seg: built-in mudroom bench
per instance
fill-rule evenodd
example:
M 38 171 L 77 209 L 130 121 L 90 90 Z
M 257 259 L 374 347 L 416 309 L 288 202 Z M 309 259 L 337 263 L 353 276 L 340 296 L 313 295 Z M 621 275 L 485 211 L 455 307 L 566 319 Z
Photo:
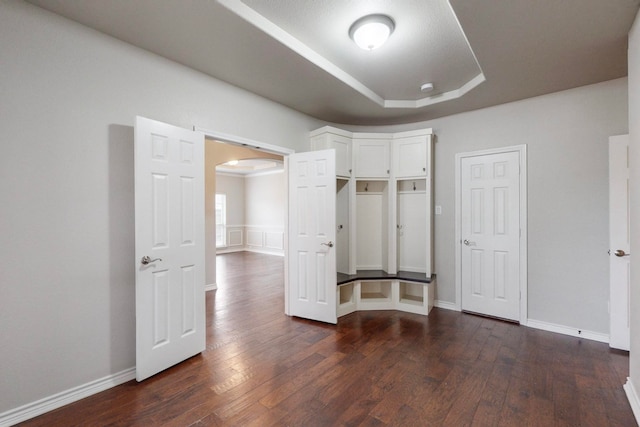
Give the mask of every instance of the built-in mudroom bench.
M 431 128 L 397 133 L 374 133 L 352 132 L 327 126 L 310 133 L 311 150 L 334 149 L 336 158 L 336 225 L 337 317 L 361 310 L 397 310 L 427 315 L 433 306 L 435 282 L 433 267 L 433 200 L 432 163 L 433 137 Z
M 396 274 L 390 274 L 380 270 L 363 270 L 352 275 L 337 273 L 337 313 L 338 317 L 357 311 L 374 310 L 398 310 L 427 316 L 433 306 L 435 279 L 435 274 L 428 278 L 422 273 L 400 271 Z

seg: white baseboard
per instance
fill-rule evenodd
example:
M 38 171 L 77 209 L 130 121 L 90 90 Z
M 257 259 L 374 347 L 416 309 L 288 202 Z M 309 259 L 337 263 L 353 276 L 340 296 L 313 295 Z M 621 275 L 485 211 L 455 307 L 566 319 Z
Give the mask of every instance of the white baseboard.
M 284 251 L 280 250 L 268 250 L 249 247 L 243 249 L 248 252 L 260 253 L 262 254 L 279 256 L 284 257 Z
M 434 303 L 434 307 L 455 311 L 460 311 L 456 305 L 455 303 L 439 300 L 435 300 Z
M 104 377 L 36 401 L 8 411 L 0 414 L 0 427 L 7 427 L 24 421 L 95 394 L 129 381 L 135 378 L 135 367 L 133 367 L 115 374 Z
M 625 392 L 633 412 L 635 418 L 637 423 L 640 424 L 640 400 L 637 393 L 635 388 L 631 380 L 631 378 L 627 378 L 627 382 L 622 386 Z
M 217 283 L 213 283 L 205 286 L 205 292 L 208 291 L 216 290 L 218 287 L 217 288 Z
M 216 254 L 224 254 L 228 253 L 241 252 L 246 250 L 244 246 L 241 246 L 237 247 L 228 247 L 224 248 L 216 249 Z
M 609 335 L 601 333 L 579 329 L 561 325 L 546 322 L 530 319 L 528 319 L 526 326 L 533 328 L 567 335 L 591 340 L 605 343 L 609 343 Z

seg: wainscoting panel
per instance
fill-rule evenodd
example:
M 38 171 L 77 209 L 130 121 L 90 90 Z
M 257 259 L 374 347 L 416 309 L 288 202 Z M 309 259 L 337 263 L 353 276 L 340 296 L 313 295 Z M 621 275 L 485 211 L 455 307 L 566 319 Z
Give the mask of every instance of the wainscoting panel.
M 217 248 L 217 253 L 225 253 L 243 251 L 243 250 L 284 256 L 284 229 L 275 229 L 272 227 L 258 226 L 234 225 L 226 227 L 227 233 L 227 246 Z
M 243 227 L 228 227 L 227 229 L 228 233 L 227 246 L 232 247 L 243 246 Z
M 258 247 L 260 248 L 264 246 L 263 233 L 263 231 L 254 229 L 248 229 L 247 232 L 247 246 L 254 247 Z
M 284 233 L 281 231 L 268 231 L 264 233 L 265 247 L 269 249 L 284 250 Z

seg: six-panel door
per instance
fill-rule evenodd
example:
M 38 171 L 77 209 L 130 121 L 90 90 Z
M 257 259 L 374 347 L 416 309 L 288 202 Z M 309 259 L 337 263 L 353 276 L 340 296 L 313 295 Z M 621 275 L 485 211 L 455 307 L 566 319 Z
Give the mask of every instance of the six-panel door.
M 204 350 L 205 346 L 204 211 L 204 136 L 200 133 L 186 130 L 138 116 L 135 128 L 135 209 L 136 283 L 136 379 L 140 381 Z

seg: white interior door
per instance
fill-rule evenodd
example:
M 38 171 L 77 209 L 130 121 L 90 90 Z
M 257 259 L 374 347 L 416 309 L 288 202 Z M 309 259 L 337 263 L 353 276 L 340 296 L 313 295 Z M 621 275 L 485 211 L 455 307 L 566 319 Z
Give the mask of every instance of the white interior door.
M 290 315 L 337 324 L 336 288 L 336 257 L 335 253 L 336 231 L 336 195 L 335 150 L 323 150 L 288 155 L 289 202 L 289 232 L 288 265 L 289 289 L 288 302 Z
M 630 350 L 630 341 L 629 297 L 630 291 L 630 221 L 629 198 L 629 169 L 628 156 L 629 140 L 628 135 L 612 136 L 609 141 L 609 159 L 610 235 L 610 346 L 617 349 Z
M 205 346 L 205 281 L 204 222 L 204 135 L 137 116 L 135 128 L 135 239 L 136 273 L 136 379 L 140 381 L 204 350 Z
M 463 310 L 516 321 L 520 320 L 520 169 L 519 151 L 511 151 L 499 153 L 465 157 L 461 159 L 460 174 L 461 192 L 460 196 L 461 232 L 461 306 Z

